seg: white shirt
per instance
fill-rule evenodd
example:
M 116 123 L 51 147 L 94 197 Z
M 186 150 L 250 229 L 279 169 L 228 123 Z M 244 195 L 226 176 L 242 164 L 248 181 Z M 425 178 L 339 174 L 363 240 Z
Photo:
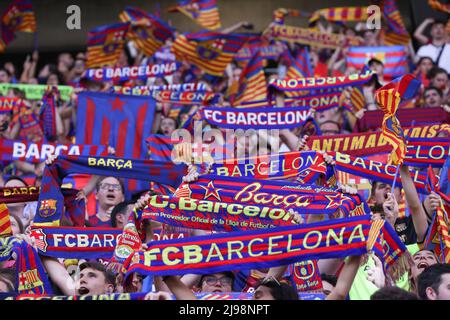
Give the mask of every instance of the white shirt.
M 432 44 L 428 44 L 420 47 L 417 53 L 417 56 L 422 57 L 429 57 L 436 63 L 437 58 L 441 48 L 441 46 L 436 47 Z M 444 69 L 449 73 L 450 73 L 450 44 L 445 44 L 438 66 Z

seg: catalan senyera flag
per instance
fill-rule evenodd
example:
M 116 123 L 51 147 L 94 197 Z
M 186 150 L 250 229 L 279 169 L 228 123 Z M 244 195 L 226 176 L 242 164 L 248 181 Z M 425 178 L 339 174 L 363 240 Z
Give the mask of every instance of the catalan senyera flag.
M 402 99 L 411 99 L 416 93 L 421 84 L 422 83 L 411 74 L 406 75 L 396 79 L 377 90 L 375 96 L 376 101 L 384 113 L 384 116 L 382 124 L 382 136 L 393 146 L 393 150 L 390 156 L 389 162 L 395 165 L 401 164 L 406 154 L 406 143 L 404 134 L 397 116 L 398 107 Z
M 177 37 L 174 42 L 171 49 L 178 61 L 187 60 L 210 75 L 222 77 L 226 67 L 233 59 L 236 54 L 246 42 L 248 37 L 240 35 L 226 34 L 204 31 L 196 33 L 188 34 L 182 34 Z
M 120 23 L 110 25 L 106 25 L 95 28 L 88 33 L 88 50 L 87 48 L 88 58 L 86 68 L 96 68 L 115 65 L 119 58 L 125 42 L 128 31 L 130 27 L 130 22 Z
M 362 21 L 366 21 L 368 18 L 367 7 L 335 7 L 331 8 L 326 8 L 318 10 L 314 12 L 309 20 L 310 23 L 317 21 L 321 17 L 328 21 L 337 22 Z
M 0 53 L 4 51 L 9 43 L 15 38 L 15 33 L 11 31 L 12 30 L 8 27 L 0 24 Z
M 279 9 L 274 10 L 273 15 L 273 22 L 279 24 L 284 24 L 286 16 L 296 17 L 299 17 L 300 15 L 300 11 L 295 9 L 277 8 Z
M 248 63 L 242 72 L 239 81 L 239 88 L 238 93 L 233 102 L 233 106 L 239 105 L 243 102 L 256 101 L 263 100 L 267 100 L 267 84 L 264 72 L 263 60 L 258 52 L 257 52 Z
M 211 30 L 215 30 L 221 28 L 221 24 L 219 10 L 217 4 L 217 0 L 182 0 L 184 1 L 179 1 L 177 6 L 173 8 L 169 9 L 169 12 L 174 12 L 178 11 L 184 14 L 193 20 L 201 26 L 207 29 Z
M 11 236 L 12 234 L 11 224 L 10 219 L 10 214 L 6 204 L 2 203 L 0 205 L 0 237 L 5 236 Z
M 436 255 L 439 259 L 441 263 L 450 263 L 450 237 L 448 233 L 449 225 L 448 214 L 450 211 L 450 207 L 447 205 L 441 205 L 436 211 L 431 222 L 428 233 L 424 242 L 424 248 L 434 251 Z
M 314 72 L 311 66 L 309 52 L 306 46 L 302 48 L 298 50 L 292 55 L 290 51 L 286 49 L 285 53 L 290 64 L 286 72 L 286 78 L 303 78 L 314 77 Z M 304 92 L 286 92 L 286 97 L 295 97 L 304 95 Z
M 442 3 L 438 0 L 428 0 L 428 4 L 432 9 L 440 11 L 445 13 L 450 14 L 450 4 L 444 4 Z
M 7 27 L 13 32 L 17 32 L 17 31 L 33 33 L 36 32 L 36 22 L 35 15 L 33 10 L 31 1 L 27 0 L 14 0 L 9 6 L 4 13 L 1 20 L 2 25 Z
M 405 26 L 400 13 L 397 7 L 395 0 L 381 0 L 380 5 L 382 8 L 383 15 L 386 25 L 386 29 L 382 29 L 384 40 L 384 45 L 408 45 L 411 39 L 409 34 Z
M 119 16 L 122 22 L 131 22 L 131 27 L 128 33 L 128 38 L 134 42 L 139 50 L 149 57 L 153 55 L 167 40 L 173 38 L 174 29 L 160 19 L 138 8 L 128 7 Z

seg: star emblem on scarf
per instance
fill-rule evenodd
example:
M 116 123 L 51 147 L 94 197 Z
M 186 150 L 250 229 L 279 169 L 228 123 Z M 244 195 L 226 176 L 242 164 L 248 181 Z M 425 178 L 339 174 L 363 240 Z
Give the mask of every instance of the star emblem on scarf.
M 329 204 L 328 202 L 326 209 L 331 208 L 335 208 L 335 207 L 339 208 L 342 204 L 344 201 L 344 199 L 340 196 L 342 195 L 337 194 L 335 195 L 325 195 L 325 197 L 329 200 Z
M 223 190 L 221 189 L 215 188 L 212 181 L 210 181 L 206 187 L 202 186 L 199 186 L 205 190 L 204 199 L 205 200 L 212 196 L 216 198 L 219 201 L 221 201 L 221 199 L 218 193 L 219 190 Z

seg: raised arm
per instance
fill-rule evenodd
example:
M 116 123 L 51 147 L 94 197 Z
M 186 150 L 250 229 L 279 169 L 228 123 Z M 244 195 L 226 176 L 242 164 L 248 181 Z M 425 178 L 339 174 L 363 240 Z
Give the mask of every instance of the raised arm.
M 406 202 L 410 210 L 412 218 L 415 231 L 417 235 L 417 239 L 419 243 L 423 241 L 428 227 L 427 217 L 425 212 L 420 201 L 417 191 L 410 174 L 408 166 L 402 165 L 400 169 L 401 180 L 405 194 Z
M 339 276 L 335 287 L 332 291 L 327 297 L 326 300 L 344 300 L 348 294 L 350 290 L 357 272 L 360 265 L 360 256 L 351 256 L 345 264 Z
M 70 296 L 76 294 L 75 283 L 64 266 L 64 265 L 57 261 L 57 259 L 44 256 L 41 255 L 41 260 L 51 279 L 58 287 L 62 291 L 64 295 Z
M 421 24 L 419 26 L 415 31 L 413 37 L 422 44 L 427 44 L 429 39 L 428 37 L 424 35 L 424 32 L 427 27 L 432 23 L 434 22 L 434 19 L 432 18 L 428 18 L 424 20 L 423 20 Z
M 179 277 L 175 276 L 166 276 L 162 279 L 173 294 L 174 294 L 178 301 L 179 300 L 197 300 L 197 298 L 191 290 L 181 281 Z

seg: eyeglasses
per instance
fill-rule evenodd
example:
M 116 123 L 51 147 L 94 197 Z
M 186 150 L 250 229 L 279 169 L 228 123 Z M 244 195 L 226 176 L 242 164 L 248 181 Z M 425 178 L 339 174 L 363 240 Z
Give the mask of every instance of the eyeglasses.
M 228 277 L 217 278 L 215 277 L 205 277 L 205 279 L 204 281 L 209 285 L 214 285 L 219 281 L 223 286 L 226 285 L 231 285 L 232 283 L 232 279 Z
M 106 190 L 113 189 L 115 191 L 121 191 L 122 189 L 121 185 L 119 184 L 102 183 L 101 185 L 100 183 L 100 189 L 102 190 Z

